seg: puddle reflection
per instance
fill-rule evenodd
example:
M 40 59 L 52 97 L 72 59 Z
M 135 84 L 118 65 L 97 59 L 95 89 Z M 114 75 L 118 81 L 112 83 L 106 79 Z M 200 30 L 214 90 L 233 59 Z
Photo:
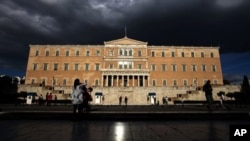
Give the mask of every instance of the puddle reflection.
M 124 141 L 124 133 L 125 127 L 124 123 L 120 122 L 116 122 L 114 126 L 115 126 L 114 130 L 115 134 L 115 140 L 118 141 Z

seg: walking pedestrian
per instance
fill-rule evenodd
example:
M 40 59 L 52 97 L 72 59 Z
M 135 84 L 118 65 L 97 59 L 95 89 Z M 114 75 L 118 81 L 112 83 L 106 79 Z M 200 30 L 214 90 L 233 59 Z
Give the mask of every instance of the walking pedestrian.
M 82 94 L 82 89 L 83 85 L 81 84 L 79 79 L 75 79 L 73 88 L 72 99 L 73 109 L 73 113 L 79 112 L 78 113 L 82 112 L 81 111 L 80 109 L 80 105 L 83 101 Z
M 203 86 L 203 91 L 205 92 L 205 96 L 207 101 L 207 106 L 209 110 L 212 110 L 213 108 L 213 102 L 212 89 L 213 91 L 211 84 L 210 85 L 210 80 L 207 80 L 206 84 Z

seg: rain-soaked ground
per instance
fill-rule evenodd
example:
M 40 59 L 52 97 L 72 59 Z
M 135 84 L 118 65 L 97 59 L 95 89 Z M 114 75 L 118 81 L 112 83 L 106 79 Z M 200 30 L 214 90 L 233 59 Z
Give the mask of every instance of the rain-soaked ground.
M 229 141 L 229 126 L 236 124 L 250 124 L 250 120 L 229 120 L 225 121 L 221 120 L 181 120 L 159 121 L 111 121 L 113 120 L 102 121 L 98 120 L 98 121 L 91 120 L 91 121 L 84 120 L 80 121 L 60 120 L 59 121 L 55 120 L 0 120 L 0 133 L 1 141 L 87 141 L 148 141 L 194 141 Z

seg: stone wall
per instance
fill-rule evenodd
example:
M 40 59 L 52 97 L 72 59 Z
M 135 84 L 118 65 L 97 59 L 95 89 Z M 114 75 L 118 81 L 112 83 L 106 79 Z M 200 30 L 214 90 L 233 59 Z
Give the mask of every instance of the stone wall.
M 156 94 L 155 97 L 156 101 L 159 101 L 159 104 L 162 104 L 162 98 L 166 96 L 169 100 L 169 104 L 173 104 L 172 102 L 175 100 L 181 100 L 183 96 L 184 100 L 205 100 L 204 92 L 200 88 L 192 87 L 94 87 L 94 89 L 92 93 L 91 94 L 93 98 L 92 104 L 97 104 L 97 96 L 94 94 L 99 92 L 102 93 L 101 100 L 100 104 L 105 105 L 115 105 L 119 104 L 119 97 L 122 96 L 124 100 L 125 96 L 129 97 L 128 98 L 128 104 L 131 105 L 148 105 L 152 104 L 150 100 L 151 97 L 147 95 L 152 92 Z M 59 101 L 61 98 L 61 100 L 70 99 L 70 95 L 72 92 L 72 87 L 54 87 L 54 89 L 51 87 L 45 87 L 37 85 L 19 85 L 18 90 L 18 92 L 35 92 L 39 95 L 43 95 L 44 99 L 47 92 L 48 93 L 52 93 L 53 95 L 57 95 Z M 240 86 L 238 85 L 227 85 L 225 86 L 213 86 L 213 96 L 215 100 L 219 100 L 219 97 L 217 95 L 218 92 L 223 91 L 226 93 L 233 92 L 239 92 L 240 90 Z M 227 96 L 226 99 L 230 99 Z

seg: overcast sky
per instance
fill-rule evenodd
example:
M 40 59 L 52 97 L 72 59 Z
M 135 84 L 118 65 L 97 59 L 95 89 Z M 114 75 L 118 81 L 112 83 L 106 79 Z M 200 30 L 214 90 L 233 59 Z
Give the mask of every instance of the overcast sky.
M 29 44 L 103 44 L 103 42 L 124 37 L 124 27 L 127 26 L 127 33 L 128 37 L 138 40 L 147 41 L 149 45 L 181 45 L 204 46 L 220 46 L 221 57 L 224 76 L 230 78 L 233 76 L 242 79 L 244 74 L 250 76 L 250 39 L 250 0 L 1 0 L 0 7 L 0 74 L 13 75 L 25 75 L 26 64 L 27 64 Z

